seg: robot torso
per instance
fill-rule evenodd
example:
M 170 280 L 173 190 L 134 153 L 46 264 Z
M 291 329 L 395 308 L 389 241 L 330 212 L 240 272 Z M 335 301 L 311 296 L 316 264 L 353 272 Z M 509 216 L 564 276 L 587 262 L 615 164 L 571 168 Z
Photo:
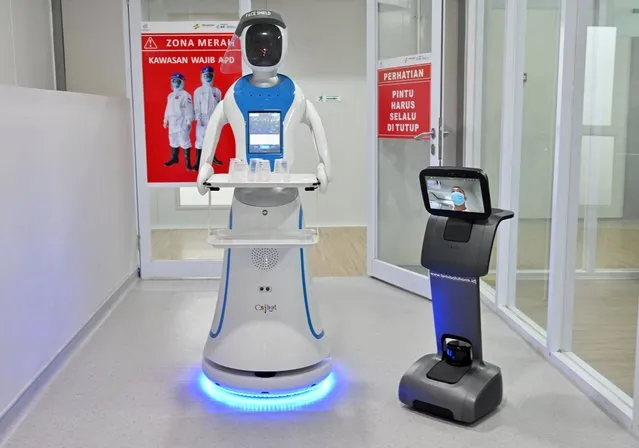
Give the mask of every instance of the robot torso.
M 250 163 L 250 159 L 257 158 L 269 160 L 272 170 L 276 159 L 284 158 L 292 167 L 294 156 L 294 137 L 298 125 L 304 121 L 306 110 L 306 100 L 302 91 L 290 78 L 278 73 L 279 82 L 271 87 L 257 87 L 250 82 L 251 74 L 244 76 L 235 82 L 226 92 L 223 103 L 224 111 L 228 122 L 232 128 L 236 144 L 236 157 L 245 160 Z

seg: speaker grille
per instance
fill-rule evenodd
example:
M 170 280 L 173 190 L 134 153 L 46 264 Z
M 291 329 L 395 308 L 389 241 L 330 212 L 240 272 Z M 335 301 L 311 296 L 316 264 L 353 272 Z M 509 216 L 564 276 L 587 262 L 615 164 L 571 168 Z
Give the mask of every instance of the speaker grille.
M 273 269 L 277 264 L 279 260 L 279 253 L 277 249 L 271 248 L 253 248 L 250 254 L 251 260 L 253 264 L 256 268 L 260 270 L 267 271 Z

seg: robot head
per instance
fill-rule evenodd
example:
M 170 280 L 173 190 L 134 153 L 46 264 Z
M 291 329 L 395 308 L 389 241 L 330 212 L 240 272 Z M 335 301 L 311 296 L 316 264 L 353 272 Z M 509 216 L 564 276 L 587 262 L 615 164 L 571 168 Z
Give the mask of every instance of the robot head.
M 201 73 L 201 79 L 203 84 L 208 84 L 208 85 L 212 84 L 214 77 L 214 72 L 215 74 L 213 67 L 209 66 L 206 66 L 202 68 Z
M 234 38 L 241 40 L 242 59 L 254 73 L 275 73 L 285 58 L 288 45 L 286 26 L 280 14 L 266 10 L 255 10 L 244 14 L 240 20 L 236 29 Z
M 185 80 L 184 76 L 180 73 L 174 73 L 171 77 L 171 85 L 173 90 L 179 90 L 183 89 L 184 85 L 184 80 Z

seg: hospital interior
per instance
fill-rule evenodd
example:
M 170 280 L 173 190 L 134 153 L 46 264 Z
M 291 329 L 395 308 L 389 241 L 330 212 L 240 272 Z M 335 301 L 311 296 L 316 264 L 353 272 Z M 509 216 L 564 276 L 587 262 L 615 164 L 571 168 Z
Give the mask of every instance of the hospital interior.
M 639 1 L 631 0 L 0 0 L 0 112 L 6 137 L 1 179 L 6 200 L 1 222 L 0 331 L 0 447 L 415 447 L 420 446 L 639 447 L 639 173 Z M 481 179 L 482 190 L 467 204 L 491 205 L 482 219 L 427 209 L 425 173 Z M 253 148 L 269 160 L 272 147 L 291 158 L 290 170 L 270 187 L 251 186 Z M 418 127 L 392 133 L 387 111 L 398 88 L 423 90 L 412 109 Z M 254 145 L 248 117 L 258 109 L 271 110 L 291 94 L 291 109 L 283 109 L 281 131 Z M 481 250 L 436 236 L 437 224 L 487 232 Z M 386 72 L 401 73 L 405 67 L 428 67 L 424 79 L 386 82 Z M 430 358 L 461 376 L 450 382 L 423 368 Z M 187 132 L 175 133 L 171 108 L 189 113 Z M 266 231 L 263 223 L 280 219 L 294 229 Z M 202 36 L 223 36 L 204 49 L 173 47 L 200 45 Z M 196 93 L 206 79 L 222 95 Z M 214 54 L 211 70 L 191 62 Z M 489 220 L 502 210 L 512 213 L 497 225 Z M 470 355 L 462 371 L 452 360 Z M 279 216 L 292 204 L 291 219 Z

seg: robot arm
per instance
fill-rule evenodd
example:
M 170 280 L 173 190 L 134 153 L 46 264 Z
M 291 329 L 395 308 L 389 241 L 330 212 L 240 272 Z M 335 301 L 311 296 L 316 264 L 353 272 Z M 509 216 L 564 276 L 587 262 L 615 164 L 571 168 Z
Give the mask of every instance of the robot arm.
M 203 184 L 214 174 L 212 165 L 217 145 L 223 126 L 227 123 L 222 100 L 215 109 L 210 119 L 205 132 L 202 148 L 203 152 L 200 162 L 199 171 L 197 179 L 197 187 L 200 194 L 204 196 L 208 190 Z
M 306 107 L 305 120 L 311 131 L 318 156 L 319 161 L 317 175 L 320 185 L 320 191 L 325 192 L 330 181 L 331 177 L 331 169 L 330 158 L 328 152 L 328 144 L 325 131 L 320 116 L 312 103 L 307 100 L 306 103 Z

